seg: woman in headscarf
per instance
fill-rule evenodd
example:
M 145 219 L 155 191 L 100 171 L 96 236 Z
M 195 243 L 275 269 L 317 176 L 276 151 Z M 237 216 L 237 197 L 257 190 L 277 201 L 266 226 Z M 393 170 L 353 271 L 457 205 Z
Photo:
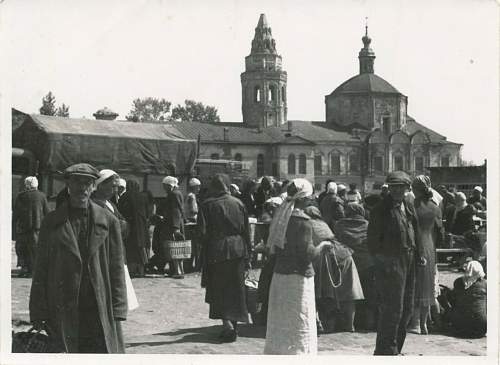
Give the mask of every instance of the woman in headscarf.
M 266 339 L 264 354 L 317 354 L 317 337 L 315 295 L 314 288 L 314 271 L 312 262 L 322 250 L 332 246 L 331 242 L 325 241 L 314 247 L 313 242 L 313 231 L 310 217 L 303 212 L 313 192 L 312 184 L 305 179 L 295 179 L 287 188 L 287 199 L 276 212 L 271 223 L 268 244 L 277 257 L 270 289 Z
M 475 226 L 474 225 L 473 216 L 476 210 L 473 206 L 467 203 L 466 199 L 465 194 L 461 192 L 457 192 L 455 195 L 455 205 L 454 209 L 448 210 L 446 218 L 446 231 L 451 233 L 455 235 L 463 235 L 467 232 L 474 230 Z
M 442 219 L 442 212 L 436 199 L 433 198 L 433 192 L 431 189 L 431 182 L 429 177 L 423 175 L 419 175 L 412 181 L 412 190 L 415 196 L 414 205 L 418 221 L 418 231 L 417 236 L 419 240 L 426 263 L 425 265 L 416 265 L 416 281 L 414 301 L 414 311 L 408 327 L 409 332 L 420 334 L 428 334 L 427 321 L 430 308 L 435 302 L 435 294 L 436 256 L 436 247 L 440 245 L 444 238 Z
M 359 276 L 365 300 L 357 303 L 356 312 L 356 327 L 372 330 L 376 328 L 376 317 L 377 309 L 373 259 L 368 250 L 367 239 L 368 222 L 365 218 L 366 214 L 362 205 L 357 203 L 350 203 L 346 206 L 345 213 L 346 217 L 338 221 L 335 225 L 335 231 L 336 239 L 353 250 L 353 257 Z
M 248 322 L 248 313 L 246 304 L 245 281 L 245 271 L 250 268 L 250 255 L 251 251 L 247 211 L 240 200 L 230 195 L 229 191 L 230 181 L 228 176 L 224 174 L 217 174 L 211 179 L 209 189 L 210 197 L 205 200 L 198 215 L 198 221 L 202 235 L 202 278 L 201 285 L 206 288 L 205 300 L 209 305 L 209 318 L 222 320 L 223 329 L 219 337 L 222 342 L 234 342 L 237 338 L 237 322 Z
M 126 250 L 126 256 L 128 268 L 132 277 L 136 276 L 140 277 L 144 276 L 144 267 L 148 260 L 146 249 L 149 239 L 149 229 L 148 220 L 150 216 L 149 202 L 146 196 L 139 191 L 139 185 L 136 181 L 128 180 L 126 187 L 126 191 L 119 200 L 118 204 L 120 212 L 126 220 L 129 226 L 128 235 L 124 239 Z
M 335 182 L 330 182 L 327 184 L 326 195 L 322 200 L 319 206 L 323 219 L 328 225 L 333 232 L 335 222 L 345 217 L 344 216 L 344 201 L 337 195 L 338 187 Z
M 352 257 L 353 250 L 342 243 L 334 239 L 334 234 L 328 226 L 322 219 L 321 214 L 318 208 L 313 206 L 308 206 L 304 211 L 311 219 L 313 230 L 313 243 L 316 247 L 320 242 L 329 241 L 333 243 L 333 248 L 330 252 L 321 254 L 320 257 L 313 262 L 313 266 L 315 271 L 315 289 L 316 301 L 318 308 L 319 318 L 326 332 L 341 331 L 354 332 L 355 301 L 364 299 L 363 291 L 360 282 L 356 265 Z
M 451 293 L 449 300 L 452 307 L 448 315 L 444 319 L 448 319 L 459 336 L 474 338 L 483 337 L 487 331 L 487 283 L 482 265 L 477 261 L 470 261 L 466 264 L 464 276 L 456 279 L 454 283 L 454 288 Z

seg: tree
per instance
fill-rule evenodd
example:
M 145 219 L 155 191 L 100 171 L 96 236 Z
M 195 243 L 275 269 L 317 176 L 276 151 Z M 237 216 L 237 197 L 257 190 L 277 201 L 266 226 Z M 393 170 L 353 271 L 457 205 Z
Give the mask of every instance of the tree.
M 57 110 L 56 115 L 62 117 L 69 117 L 69 106 L 67 106 L 63 103 Z
M 205 106 L 203 103 L 192 100 L 185 100 L 185 106 L 178 105 L 173 108 L 172 112 L 171 119 L 177 121 L 189 121 L 207 123 L 215 123 L 220 122 L 220 118 L 217 113 L 217 109 L 212 106 Z
M 131 121 L 138 122 L 144 122 L 165 121 L 169 120 L 171 103 L 163 98 L 161 99 L 151 97 L 147 97 L 143 99 L 138 98 L 133 101 L 133 108 L 126 117 L 126 119 Z
M 52 116 L 56 114 L 56 110 L 55 103 L 56 100 L 54 95 L 53 95 L 51 91 L 49 91 L 49 92 L 42 100 L 42 106 L 39 110 L 41 115 L 47 115 Z

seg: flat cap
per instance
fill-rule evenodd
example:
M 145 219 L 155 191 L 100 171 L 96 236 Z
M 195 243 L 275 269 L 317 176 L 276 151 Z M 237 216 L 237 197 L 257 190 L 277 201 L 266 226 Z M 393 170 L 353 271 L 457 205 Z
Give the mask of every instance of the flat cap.
M 77 175 L 86 176 L 90 177 L 94 179 L 98 179 L 100 175 L 98 170 L 91 165 L 86 163 L 80 163 L 69 166 L 64 172 L 64 177 L 68 177 L 72 175 Z
M 389 185 L 411 185 L 411 180 L 408 174 L 403 171 L 394 171 L 387 175 L 386 182 Z

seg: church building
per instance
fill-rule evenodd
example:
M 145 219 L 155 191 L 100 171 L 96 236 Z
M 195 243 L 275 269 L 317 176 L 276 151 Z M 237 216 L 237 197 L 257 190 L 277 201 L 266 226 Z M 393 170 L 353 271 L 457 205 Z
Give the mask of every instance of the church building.
M 325 121 L 300 121 L 287 119 L 287 73 L 282 68 L 282 58 L 277 52 L 275 41 L 265 15 L 261 14 L 252 40 L 250 54 L 245 57 L 245 71 L 241 74 L 243 123 L 220 123 L 214 124 L 191 122 L 176 123 L 175 127 L 186 137 L 201 140 L 200 158 L 240 160 L 247 164 L 251 178 L 270 174 L 281 180 L 302 177 L 309 179 L 320 190 L 328 178 L 344 183 L 356 183 L 360 189 L 368 192 L 379 188 L 388 173 L 395 170 L 403 170 L 412 175 L 426 172 L 427 167 L 461 165 L 461 144 L 447 141 L 446 137 L 420 124 L 407 114 L 408 98 L 389 83 L 374 73 L 375 56 L 367 28 L 362 38 L 363 46 L 359 53 L 359 74 L 342 83 L 325 97 Z

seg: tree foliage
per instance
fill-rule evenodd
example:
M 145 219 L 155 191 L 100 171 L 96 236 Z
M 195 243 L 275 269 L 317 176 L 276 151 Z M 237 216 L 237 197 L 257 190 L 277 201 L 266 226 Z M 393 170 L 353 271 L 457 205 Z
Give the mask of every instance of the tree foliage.
M 151 97 L 141 99 L 139 98 L 133 100 L 133 108 L 126 117 L 126 119 L 131 121 L 138 122 L 145 122 L 166 121 L 170 119 L 170 112 L 171 102 L 164 99 L 160 99 Z
M 69 117 L 69 107 L 63 103 L 60 107 L 56 108 L 56 99 L 53 93 L 50 90 L 47 95 L 42 99 L 42 105 L 39 110 L 40 114 L 44 115 L 55 116 L 53 115 L 64 117 Z
M 56 114 L 56 108 L 55 104 L 56 100 L 54 95 L 53 95 L 51 91 L 49 91 L 49 92 L 42 100 L 42 105 L 40 109 L 39 110 L 41 115 L 47 115 L 52 116 Z
M 63 103 L 57 110 L 56 115 L 62 117 L 69 117 L 69 106 L 67 106 Z
M 178 104 L 172 111 L 172 120 L 179 121 L 189 121 L 207 123 L 215 123 L 220 122 L 220 117 L 218 116 L 218 112 L 216 108 L 212 106 L 205 106 L 203 103 L 192 100 L 185 100 L 184 106 Z

